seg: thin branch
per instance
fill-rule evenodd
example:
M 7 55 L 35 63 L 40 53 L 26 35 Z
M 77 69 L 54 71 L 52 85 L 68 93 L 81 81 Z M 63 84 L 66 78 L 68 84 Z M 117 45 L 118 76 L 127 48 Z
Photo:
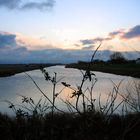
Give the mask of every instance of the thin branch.
M 40 88 L 33 78 L 27 73 L 25 71 L 25 73 L 32 81 L 37 88 L 44 97 L 53 105 L 53 103 L 46 95 Z M 65 112 L 59 109 L 55 106 L 54 107 L 55 109 L 63 113 Z

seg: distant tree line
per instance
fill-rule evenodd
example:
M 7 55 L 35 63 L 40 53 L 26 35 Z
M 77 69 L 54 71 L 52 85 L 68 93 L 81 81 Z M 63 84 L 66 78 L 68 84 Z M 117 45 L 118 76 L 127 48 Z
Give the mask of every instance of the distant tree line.
M 90 63 L 97 64 L 122 64 L 129 63 L 133 63 L 133 64 L 137 62 L 137 60 L 130 60 L 126 59 L 122 53 L 120 52 L 116 52 L 112 53 L 109 57 L 109 60 L 107 61 L 96 59 L 92 62 Z M 82 64 L 80 65 L 85 64 L 89 62 L 84 61 L 78 61 L 78 64 Z

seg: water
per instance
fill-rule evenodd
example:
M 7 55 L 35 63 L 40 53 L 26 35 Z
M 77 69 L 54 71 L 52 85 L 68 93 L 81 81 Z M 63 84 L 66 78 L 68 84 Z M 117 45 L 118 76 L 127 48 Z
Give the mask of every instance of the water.
M 20 73 L 13 76 L 9 77 L 0 78 L 0 110 L 1 112 L 10 114 L 13 112 L 8 108 L 8 104 L 4 102 L 6 101 L 4 100 L 9 100 L 15 104 L 19 104 L 21 103 L 21 99 L 20 95 L 31 97 L 37 102 L 41 97 L 42 96 L 41 94 L 29 77 L 24 73 Z M 93 96 L 96 99 L 98 99 L 100 94 L 101 94 L 101 98 L 102 102 L 106 101 L 107 95 L 112 91 L 113 87 L 113 83 L 118 84 L 122 79 L 123 81 L 121 85 L 120 91 L 123 95 L 126 91 L 126 85 L 134 80 L 133 78 L 125 76 L 121 76 L 117 75 L 104 73 L 100 72 L 93 72 L 95 73 L 98 80 L 94 87 Z M 63 66 L 55 66 L 47 68 L 47 70 L 52 76 L 56 71 L 58 79 L 61 79 L 61 82 L 59 82 L 56 88 L 56 91 L 59 92 L 64 87 L 61 83 L 62 81 L 68 83 L 73 87 L 76 88 L 76 86 L 80 85 L 82 77 L 82 75 L 80 71 L 76 69 L 68 68 L 67 69 Z M 40 70 L 32 70 L 34 71 L 26 72 L 34 79 L 38 85 L 46 95 L 50 98 L 52 98 L 52 85 L 50 82 L 46 82 L 43 75 Z M 64 100 L 69 100 L 70 102 L 74 102 L 74 99 L 70 99 L 72 90 L 66 89 L 58 96 L 60 97 L 56 100 L 56 105 L 60 107 L 61 108 L 66 108 L 64 107 L 65 105 L 64 104 L 59 98 L 61 98 Z M 87 81 L 85 84 L 84 88 L 86 89 L 91 83 Z M 87 97 L 89 96 L 87 92 Z

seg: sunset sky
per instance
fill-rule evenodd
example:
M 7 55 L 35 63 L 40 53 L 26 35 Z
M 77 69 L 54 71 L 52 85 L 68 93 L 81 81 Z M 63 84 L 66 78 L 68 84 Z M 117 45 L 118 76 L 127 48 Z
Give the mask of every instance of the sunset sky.
M 92 50 L 93 50 L 102 42 L 101 50 L 105 52 L 102 54 L 104 59 L 110 53 L 106 50 L 115 51 L 120 51 L 127 52 L 131 51 L 135 52 L 135 57 L 139 57 L 140 45 L 140 16 L 139 12 L 140 6 L 140 0 L 0 0 L 0 63 L 4 63 L 45 62 L 65 62 L 73 62 L 79 60 L 88 60 L 87 57 L 91 55 Z

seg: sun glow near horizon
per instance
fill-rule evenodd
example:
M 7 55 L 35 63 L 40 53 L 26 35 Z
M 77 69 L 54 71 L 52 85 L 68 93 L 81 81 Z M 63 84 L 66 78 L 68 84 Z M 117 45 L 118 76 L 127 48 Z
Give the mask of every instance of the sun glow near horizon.
M 129 51 L 136 52 L 140 51 L 140 25 L 139 10 L 140 0 L 128 0 L 124 1 L 120 0 L 116 1 L 112 0 L 105 1 L 93 0 L 60 0 L 49 0 L 50 4 L 45 3 L 41 0 L 37 3 L 35 0 L 29 1 L 25 1 L 25 3 L 21 3 L 17 1 L 9 0 L 4 1 L 0 1 L 0 15 L 1 19 L 0 32 L 0 51 L 0 62 L 5 63 L 3 57 L 7 56 L 6 59 L 7 62 L 12 60 L 17 63 L 17 58 L 20 58 L 24 63 L 24 60 L 28 61 L 29 59 L 31 62 L 34 57 L 38 61 L 46 61 L 42 59 L 44 58 L 45 59 L 47 55 L 51 55 L 49 61 L 58 59 L 51 58 L 59 53 L 63 53 L 60 55 L 68 54 L 70 49 L 70 54 L 75 51 L 80 50 L 72 57 L 81 58 L 86 59 L 86 53 L 83 55 L 82 53 L 94 50 L 102 41 L 102 46 L 99 50 L 122 51 Z M 63 55 L 58 57 L 63 58 Z M 63 59 L 59 60 L 63 62 Z M 23 56 L 24 54 L 29 54 Z
M 83 45 L 80 41 L 73 37 L 74 38 L 65 39 L 67 38 L 63 39 L 62 35 L 59 39 L 55 40 L 47 40 L 47 38 L 45 37 L 39 38 L 35 37 L 27 36 L 17 33 L 17 38 L 16 36 L 17 42 L 18 42 L 26 46 L 28 48 L 26 49 L 33 50 L 46 49 L 50 48 L 51 49 L 55 48 L 68 49 L 83 49 Z M 140 44 L 138 39 L 128 40 L 121 40 L 118 38 L 114 38 L 114 39 L 107 41 L 103 41 L 102 44 L 102 48 L 101 46 L 100 50 L 104 50 L 121 51 L 134 51 L 134 49 L 140 51 L 140 47 L 139 46 Z M 97 47 L 100 42 L 96 42 L 96 43 L 92 45 L 94 45 L 94 47 L 93 49 Z

